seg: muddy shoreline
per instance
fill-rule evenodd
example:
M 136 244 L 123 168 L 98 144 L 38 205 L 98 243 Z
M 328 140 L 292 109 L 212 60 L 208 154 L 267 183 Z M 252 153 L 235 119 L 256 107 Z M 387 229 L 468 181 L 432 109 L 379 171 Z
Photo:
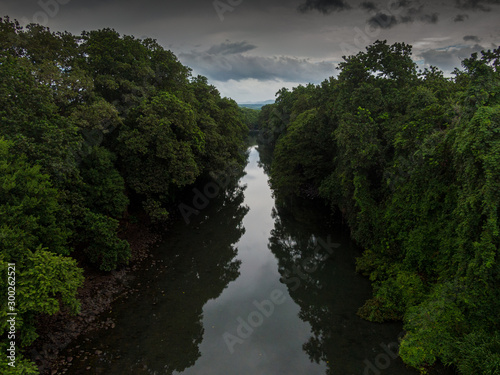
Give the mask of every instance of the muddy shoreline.
M 81 302 L 81 312 L 76 316 L 62 310 L 53 315 L 39 316 L 37 320 L 37 332 L 39 337 L 25 352 L 26 357 L 35 362 L 41 375 L 65 373 L 65 369 L 74 358 L 62 356 L 64 349 L 79 336 L 97 329 L 114 329 L 114 322 L 110 319 L 104 320 L 98 319 L 101 314 L 110 310 L 113 301 L 134 291 L 128 285 L 130 272 L 136 270 L 146 258 L 151 257 L 151 249 L 161 241 L 162 237 L 158 230 L 154 230 L 144 224 L 136 223 L 128 224 L 126 230 L 121 237 L 130 243 L 132 256 L 128 265 L 110 273 L 102 272 L 83 265 L 85 278 L 84 285 L 79 289 L 78 297 Z

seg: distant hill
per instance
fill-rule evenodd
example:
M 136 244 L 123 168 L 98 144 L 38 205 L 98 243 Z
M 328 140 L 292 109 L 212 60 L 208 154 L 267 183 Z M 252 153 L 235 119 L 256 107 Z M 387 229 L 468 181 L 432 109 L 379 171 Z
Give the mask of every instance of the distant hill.
M 261 102 L 243 103 L 242 103 L 237 104 L 241 107 L 259 110 L 265 105 L 270 104 L 272 104 L 276 101 L 272 100 L 269 100 Z

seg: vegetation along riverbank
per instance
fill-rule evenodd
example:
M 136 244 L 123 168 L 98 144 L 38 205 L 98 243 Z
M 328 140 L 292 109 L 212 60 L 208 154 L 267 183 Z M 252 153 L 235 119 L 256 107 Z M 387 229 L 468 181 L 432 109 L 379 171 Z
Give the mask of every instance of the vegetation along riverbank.
M 225 171 L 244 162 L 245 138 L 249 131 L 234 100 L 225 98 L 201 76 L 192 77 L 189 69 L 181 64 L 174 55 L 150 39 L 139 40 L 131 36 L 122 36 L 112 29 L 85 32 L 78 36 L 67 33 L 54 33 L 44 27 L 33 24 L 24 29 L 15 21 L 5 18 L 0 20 L 0 191 L 1 228 L 0 265 L 3 274 L 7 274 L 8 265 L 15 264 L 16 276 L 15 303 L 12 307 L 16 314 L 14 365 L 2 354 L 0 368 L 3 374 L 37 374 L 37 366 L 27 357 L 26 348 L 35 345 L 42 324 L 49 315 L 70 313 L 89 312 L 88 302 L 98 305 L 94 310 L 99 311 L 105 308 L 113 293 L 104 292 L 101 305 L 95 298 L 79 300 L 78 290 L 86 284 L 83 294 L 89 293 L 96 272 L 120 271 L 132 258 L 130 237 L 134 237 L 132 227 L 139 223 L 165 228 L 185 190 L 199 179 L 207 178 L 210 174 Z M 7 308 L 2 299 L 1 319 L 2 353 L 6 353 L 11 341 L 8 337 Z M 7 296 L 7 279 L 1 278 L 1 294 Z M 95 270 L 87 272 L 85 284 L 83 268 Z
M 323 199 L 349 226 L 352 238 L 365 249 L 356 267 L 373 282 L 374 296 L 359 309 L 358 315 L 375 322 L 403 320 L 406 333 L 402 338 L 399 353 L 404 362 L 423 371 L 437 361 L 456 366 L 461 374 L 500 374 L 500 266 L 499 262 L 500 166 L 500 49 L 485 51 L 464 60 L 462 70 L 456 69 L 452 78 L 446 78 L 436 67 L 419 72 L 411 57 L 412 46 L 402 43 L 388 44 L 379 40 L 364 51 L 344 59 L 337 78 L 329 78 L 319 85 L 300 86 L 292 90 L 281 89 L 274 104 L 262 107 L 259 123 L 262 147 L 274 152 L 270 171 L 272 188 L 282 205 L 293 204 L 295 197 Z
M 0 272 L 0 290 L 3 298 L 0 311 L 0 373 L 5 374 L 34 374 L 49 370 L 61 347 L 85 329 L 108 324 L 96 318 L 119 295 L 127 292 L 127 270 L 142 260 L 171 222 L 196 214 L 196 204 L 179 213 L 179 204 L 190 201 L 195 186 L 231 171 L 238 175 L 246 160 L 246 140 L 250 129 L 259 133 L 260 154 L 273 159 L 266 171 L 279 206 L 293 205 L 297 197 L 328 205 L 340 222 L 348 224 L 352 238 L 365 250 L 356 267 L 373 282 L 373 297 L 360 307 L 358 315 L 372 322 L 403 320 L 405 331 L 400 343 L 399 357 L 423 373 L 436 362 L 456 367 L 460 374 L 500 374 L 500 266 L 498 261 L 500 198 L 500 49 L 484 51 L 463 60 L 463 66 L 448 79 L 437 67 L 418 71 L 409 44 L 378 41 L 339 64 L 339 74 L 320 83 L 279 90 L 275 103 L 263 106 L 260 112 L 239 108 L 235 101 L 224 97 L 202 76 L 195 76 L 175 56 L 152 39 L 137 39 L 106 28 L 75 35 L 32 24 L 24 28 L 7 17 L 0 19 Z

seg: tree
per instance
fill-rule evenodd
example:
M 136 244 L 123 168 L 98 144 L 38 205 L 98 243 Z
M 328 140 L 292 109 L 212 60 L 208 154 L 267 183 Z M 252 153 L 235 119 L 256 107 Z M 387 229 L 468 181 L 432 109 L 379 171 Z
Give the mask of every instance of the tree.
M 202 152 L 205 145 L 204 135 L 198 127 L 195 120 L 195 114 L 191 107 L 171 93 L 162 92 L 151 99 L 143 102 L 136 112 L 134 121 L 124 125 L 120 132 L 119 141 L 122 145 L 120 152 L 123 158 L 123 165 L 127 182 L 135 192 L 144 196 L 146 207 L 156 220 L 166 219 L 168 212 L 160 207 L 168 202 L 170 196 L 176 189 L 193 183 L 200 172 L 195 155 Z
M 455 70 L 455 79 L 448 79 L 434 66 L 418 74 L 411 58 L 411 46 L 401 43 L 391 45 L 378 41 L 364 51 L 344 59 L 339 76 L 309 90 L 302 88 L 280 91 L 276 104 L 262 110 L 260 127 L 275 146 L 271 175 L 272 185 L 277 195 L 306 197 L 300 187 L 308 184 L 315 188 L 332 208 L 341 212 L 349 225 L 353 239 L 366 249 L 357 263 L 358 269 L 374 282 L 374 295 L 357 313 L 372 321 L 402 319 L 408 334 L 402 340 L 400 354 L 404 362 L 423 370 L 437 361 L 455 365 L 465 374 L 498 372 L 498 326 L 500 266 L 498 260 L 499 248 L 500 164 L 499 49 L 475 54 L 463 61 L 464 71 Z M 276 126 L 272 118 L 276 109 L 287 114 L 283 126 Z
M 14 264 L 16 284 L 15 286 L 16 300 L 14 307 L 16 312 L 16 330 L 19 334 L 17 341 L 22 348 L 32 343 L 37 337 L 35 330 L 35 318 L 37 314 L 54 314 L 64 306 L 74 313 L 78 312 L 79 303 L 76 297 L 77 290 L 83 283 L 82 269 L 78 268 L 75 260 L 65 256 L 69 254 L 70 249 L 67 242 L 70 233 L 65 222 L 59 220 L 64 209 L 59 203 L 59 195 L 57 190 L 51 186 L 49 176 L 42 173 L 39 165 L 31 166 L 24 155 L 19 156 L 12 153 L 13 142 L 0 138 L 0 235 L 3 239 L 0 243 L 0 270 L 6 276 L 8 266 Z M 2 302 L 0 332 L 0 336 L 8 331 L 7 312 L 7 304 Z M 7 297 L 7 288 L 11 285 L 6 277 L 0 280 L 0 292 Z M 20 368 L 24 368 L 27 373 L 33 373 L 33 366 L 20 357 Z M 7 350 L 6 342 L 1 342 L 0 347 L 5 353 Z

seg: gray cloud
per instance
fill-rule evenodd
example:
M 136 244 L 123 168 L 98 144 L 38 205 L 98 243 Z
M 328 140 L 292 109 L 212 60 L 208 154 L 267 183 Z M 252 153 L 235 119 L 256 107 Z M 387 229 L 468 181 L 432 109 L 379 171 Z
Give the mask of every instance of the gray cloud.
M 481 39 L 477 36 L 471 35 L 467 35 L 463 37 L 463 40 L 466 41 L 472 41 L 478 43 L 480 40 Z
M 369 11 L 377 11 L 378 9 L 378 7 L 374 2 L 370 1 L 365 1 L 360 4 L 360 6 L 361 8 Z
M 303 13 L 315 10 L 320 12 L 324 14 L 328 14 L 335 11 L 341 11 L 351 9 L 351 6 L 343 0 L 306 0 L 306 2 L 298 6 L 298 10 Z
M 399 23 L 394 15 L 388 15 L 384 13 L 379 12 L 374 16 L 367 20 L 368 24 L 374 28 L 378 28 L 387 29 L 391 28 Z
M 425 14 L 419 17 L 420 21 L 430 24 L 435 24 L 438 22 L 439 18 L 438 13 L 433 13 L 431 14 Z
M 206 52 L 209 54 L 218 55 L 228 55 L 242 53 L 258 48 L 254 45 L 250 44 L 245 41 L 233 43 L 227 41 L 227 43 L 222 43 L 218 45 L 211 46 Z
M 450 72 L 454 70 L 455 67 L 459 68 L 461 65 L 461 61 L 465 59 L 470 57 L 471 53 L 478 52 L 485 49 L 478 44 L 471 46 L 459 46 L 461 45 L 447 47 L 447 48 L 435 50 L 429 50 L 420 53 L 424 60 L 426 64 L 430 65 L 437 66 L 441 69 L 446 72 Z
M 401 8 L 409 7 L 411 4 L 411 0 L 400 0 L 392 2 L 392 8 Z
M 491 7 L 487 6 L 488 5 L 500 4 L 500 0 L 456 0 L 456 6 L 457 8 L 465 10 L 480 11 L 490 12 L 492 10 Z
M 271 80 L 281 80 L 291 82 L 319 82 L 335 73 L 335 64 L 327 61 L 315 62 L 308 59 L 301 59 L 296 57 L 284 56 L 265 57 L 261 56 L 250 56 L 239 53 L 235 54 L 221 55 L 216 55 L 208 53 L 208 51 L 190 51 L 192 52 L 179 54 L 180 60 L 194 69 L 196 73 L 204 75 L 211 79 L 226 82 L 230 80 L 234 80 L 238 81 L 251 78 L 262 81 Z
M 405 15 L 397 18 L 393 15 L 388 15 L 384 13 L 378 13 L 367 21 L 369 25 L 375 28 L 389 29 L 397 25 L 402 23 L 404 24 L 408 23 L 412 23 L 416 21 L 419 21 L 430 24 L 434 24 L 438 22 L 439 18 L 437 13 L 428 14 L 424 14 L 417 17 L 410 15 Z
M 399 0 L 392 3 L 388 10 L 384 11 L 379 11 L 366 21 L 372 27 L 376 28 L 389 29 L 399 24 L 407 24 L 417 22 L 421 22 L 431 24 L 436 24 L 439 19 L 439 14 L 435 12 L 433 13 L 425 13 L 425 9 L 419 0 Z M 392 13 L 399 14 L 397 17 Z
M 459 14 L 454 18 L 454 22 L 462 22 L 469 18 L 470 17 L 466 14 Z
M 159 0 L 64 0 L 0 0 L 1 16 L 6 15 L 16 18 L 26 17 L 31 21 L 37 13 L 47 12 L 47 25 L 54 31 L 68 31 L 78 34 L 82 31 L 107 27 L 116 29 L 121 34 L 152 37 L 179 57 L 183 63 L 193 68 L 195 74 L 203 74 L 227 89 L 225 94 L 242 101 L 242 91 L 247 100 L 272 97 L 281 82 L 306 83 L 312 81 L 319 82 L 337 72 L 331 62 L 340 61 L 341 56 L 359 52 L 378 38 L 402 41 L 414 45 L 416 59 L 425 59 L 419 54 L 423 50 L 426 61 L 444 69 L 460 65 L 460 58 L 469 57 L 474 45 L 481 44 L 488 47 L 493 43 L 497 43 L 500 30 L 498 19 L 500 12 L 499 0 L 445 0 L 433 2 L 429 0 L 246 0 L 241 1 L 219 0 L 232 8 L 226 12 L 222 23 L 212 0 L 171 1 Z M 39 4 L 53 4 L 60 3 L 58 11 L 46 9 Z M 372 34 L 367 21 L 381 32 Z M 478 37 L 480 41 L 463 39 L 464 35 Z M 454 44 L 459 47 L 438 48 Z M 416 23 L 427 27 L 415 28 Z M 303 60 L 307 56 L 312 60 Z M 384 17 L 376 16 L 385 13 Z

